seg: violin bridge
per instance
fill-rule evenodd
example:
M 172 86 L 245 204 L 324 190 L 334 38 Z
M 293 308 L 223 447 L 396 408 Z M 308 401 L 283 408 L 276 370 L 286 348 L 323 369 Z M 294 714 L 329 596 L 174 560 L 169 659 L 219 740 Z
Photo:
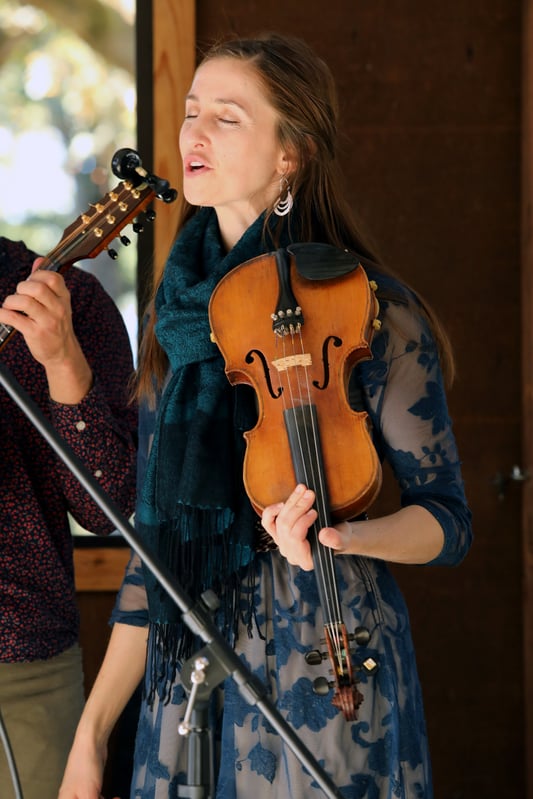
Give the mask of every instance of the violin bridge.
M 308 367 L 312 365 L 312 357 L 310 353 L 302 353 L 300 354 L 292 355 L 273 360 L 272 364 L 278 372 L 283 372 L 295 367 Z

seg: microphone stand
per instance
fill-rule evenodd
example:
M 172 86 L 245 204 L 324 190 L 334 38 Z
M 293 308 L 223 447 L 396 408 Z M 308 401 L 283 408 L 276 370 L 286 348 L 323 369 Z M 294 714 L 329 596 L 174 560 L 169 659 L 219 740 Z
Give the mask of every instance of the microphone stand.
M 4 364 L 0 362 L 0 384 L 15 402 L 130 545 L 139 555 L 180 609 L 184 621 L 192 632 L 200 637 L 207 646 L 202 651 L 218 673 L 232 677 L 244 699 L 253 706 L 257 706 L 272 726 L 315 780 L 329 799 L 343 799 L 342 795 L 329 777 L 268 698 L 266 688 L 243 663 L 227 643 L 210 617 L 207 607 L 203 602 L 193 603 L 169 569 L 157 556 L 146 549 L 136 531 L 123 515 L 117 504 L 106 494 L 79 458 L 58 434 L 54 427 Z
M 0 710 L 0 738 L 2 742 L 7 763 L 12 785 L 16 799 L 23 799 L 22 789 L 16 763 L 8 733 Z

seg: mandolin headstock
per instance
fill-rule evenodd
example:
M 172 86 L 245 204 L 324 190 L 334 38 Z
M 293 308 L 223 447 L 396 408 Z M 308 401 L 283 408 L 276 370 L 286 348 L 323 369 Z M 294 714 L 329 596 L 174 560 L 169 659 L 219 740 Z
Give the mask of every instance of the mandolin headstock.
M 80 260 L 93 258 L 105 249 L 136 216 L 146 208 L 155 196 L 155 190 L 147 184 L 136 186 L 129 179 L 120 183 L 100 200 L 92 205 L 64 230 L 61 240 L 45 258 L 44 268 L 59 270 L 67 267 Z

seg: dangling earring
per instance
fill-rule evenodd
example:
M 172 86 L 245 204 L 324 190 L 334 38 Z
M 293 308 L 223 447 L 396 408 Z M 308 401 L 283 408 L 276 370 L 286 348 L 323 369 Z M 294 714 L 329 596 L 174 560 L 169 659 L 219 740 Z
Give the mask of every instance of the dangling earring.
M 287 215 L 293 207 L 293 198 L 290 189 L 289 181 L 283 176 L 280 181 L 280 196 L 274 208 L 274 213 L 281 217 Z

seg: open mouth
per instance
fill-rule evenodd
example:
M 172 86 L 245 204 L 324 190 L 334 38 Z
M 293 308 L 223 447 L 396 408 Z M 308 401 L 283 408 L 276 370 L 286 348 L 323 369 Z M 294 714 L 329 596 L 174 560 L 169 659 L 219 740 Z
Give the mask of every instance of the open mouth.
M 190 175 L 199 173 L 209 168 L 206 163 L 200 160 L 191 158 L 185 161 L 185 172 Z

